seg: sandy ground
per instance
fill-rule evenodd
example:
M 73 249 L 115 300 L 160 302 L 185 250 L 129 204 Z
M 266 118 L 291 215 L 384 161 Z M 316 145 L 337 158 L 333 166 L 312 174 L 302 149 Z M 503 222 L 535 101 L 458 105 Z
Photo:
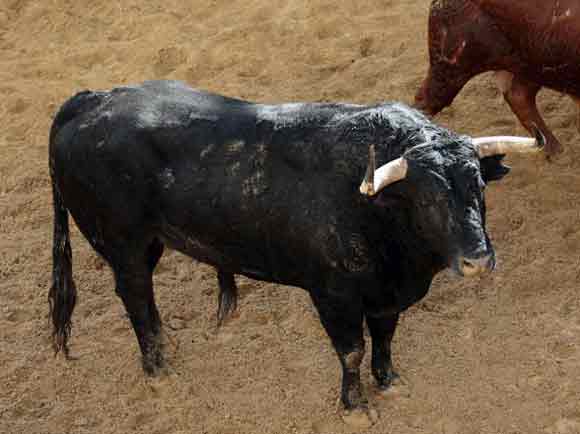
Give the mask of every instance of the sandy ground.
M 339 364 L 304 291 L 242 279 L 239 313 L 219 331 L 215 330 L 216 282 L 214 271 L 174 252 L 166 253 L 156 273 L 156 294 L 167 332 L 172 373 L 166 377 L 148 380 L 141 371 L 136 341 L 119 300 L 115 296 L 110 271 L 73 229 L 74 272 L 80 299 L 75 315 L 72 351 L 77 361 L 54 358 L 50 347 L 46 297 L 51 273 L 52 210 L 47 165 L 47 134 L 53 113 L 69 95 L 86 88 L 102 88 L 154 78 L 179 78 L 195 86 L 238 97 L 268 102 L 291 100 L 373 102 L 392 98 L 410 102 L 426 70 L 426 30 L 427 0 L 362 0 L 354 2 L 292 0 L 126 1 L 122 2 L 3 0 L 0 5 L 0 375 L 0 432 L 13 434 L 88 433 L 336 434 L 353 432 L 338 418 Z M 407 384 L 406 393 L 388 398 L 378 397 L 370 378 L 368 354 L 364 364 L 363 381 L 380 418 L 371 433 L 512 434 L 571 434 L 580 432 L 580 304 L 577 288 L 580 277 L 580 156 L 575 107 L 569 99 L 549 91 L 541 94 L 541 106 L 547 120 L 566 147 L 566 153 L 553 165 L 534 157 L 512 159 L 513 172 L 502 183 L 488 188 L 489 227 L 500 263 L 494 274 L 477 280 L 461 280 L 445 273 L 438 278 L 427 298 L 404 315 L 394 342 L 394 360 Z M 487 74 L 469 84 L 452 107 L 438 117 L 438 122 L 470 135 L 523 133 Z

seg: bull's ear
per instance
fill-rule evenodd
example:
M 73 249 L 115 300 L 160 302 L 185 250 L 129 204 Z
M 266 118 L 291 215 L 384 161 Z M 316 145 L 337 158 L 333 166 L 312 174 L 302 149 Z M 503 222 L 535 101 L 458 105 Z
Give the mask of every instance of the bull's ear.
M 504 165 L 502 160 L 504 159 L 505 155 L 496 155 L 488 157 L 482 158 L 480 161 L 483 180 L 487 183 L 491 181 L 497 181 L 502 179 L 512 169 L 508 166 Z

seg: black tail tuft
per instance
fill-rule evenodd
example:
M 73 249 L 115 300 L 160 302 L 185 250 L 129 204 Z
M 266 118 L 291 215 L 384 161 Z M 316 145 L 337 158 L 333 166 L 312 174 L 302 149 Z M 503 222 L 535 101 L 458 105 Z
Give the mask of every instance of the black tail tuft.
M 66 124 L 77 116 L 93 109 L 105 101 L 107 93 L 103 92 L 83 91 L 72 97 L 64 103 L 56 115 L 52 124 L 49 140 L 49 165 L 52 182 L 54 214 L 53 263 L 53 269 L 52 284 L 48 296 L 50 311 L 49 315 L 52 320 L 53 330 L 52 334 L 53 338 L 55 354 L 62 350 L 67 358 L 69 354 L 67 343 L 71 333 L 71 319 L 76 302 L 76 290 L 72 275 L 72 258 L 69 235 L 68 210 L 65 205 L 55 178 L 55 159 L 57 136 L 59 132 Z
M 59 191 L 53 180 L 54 226 L 53 251 L 53 269 L 52 284 L 48 296 L 50 311 L 49 315 L 52 319 L 53 329 L 52 335 L 55 354 L 62 350 L 68 359 L 69 353 L 67 342 L 71 332 L 71 318 L 76 302 L 77 294 L 72 275 L 72 256 L 69 236 L 68 211 L 63 202 Z
M 235 283 L 234 274 L 228 273 L 218 270 L 218 280 L 220 291 L 218 300 L 217 323 L 218 327 L 222 326 L 223 321 L 233 314 L 237 306 L 237 300 L 238 294 L 237 287 Z

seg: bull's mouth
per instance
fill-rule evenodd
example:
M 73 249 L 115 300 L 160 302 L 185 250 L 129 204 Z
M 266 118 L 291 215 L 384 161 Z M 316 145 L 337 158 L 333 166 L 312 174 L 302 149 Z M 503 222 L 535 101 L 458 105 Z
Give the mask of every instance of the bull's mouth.
M 452 267 L 456 273 L 463 277 L 473 277 L 489 273 L 495 268 L 495 259 L 493 254 L 488 255 L 476 258 L 472 258 L 463 256 L 459 256 L 454 262 L 454 267 Z

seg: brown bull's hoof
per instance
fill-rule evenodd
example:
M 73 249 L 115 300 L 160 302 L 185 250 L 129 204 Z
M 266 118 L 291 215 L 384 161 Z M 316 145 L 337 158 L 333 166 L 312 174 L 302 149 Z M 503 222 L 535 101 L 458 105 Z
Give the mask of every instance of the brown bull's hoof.
M 562 145 L 559 142 L 554 144 L 550 143 L 547 143 L 544 150 L 545 156 L 548 161 L 552 161 L 556 159 L 558 156 L 562 154 L 564 150 Z
M 350 410 L 345 410 L 342 416 L 343 421 L 348 425 L 353 428 L 360 429 L 365 429 L 369 428 L 373 425 L 378 421 L 378 414 L 376 410 L 367 408 L 357 408 Z

